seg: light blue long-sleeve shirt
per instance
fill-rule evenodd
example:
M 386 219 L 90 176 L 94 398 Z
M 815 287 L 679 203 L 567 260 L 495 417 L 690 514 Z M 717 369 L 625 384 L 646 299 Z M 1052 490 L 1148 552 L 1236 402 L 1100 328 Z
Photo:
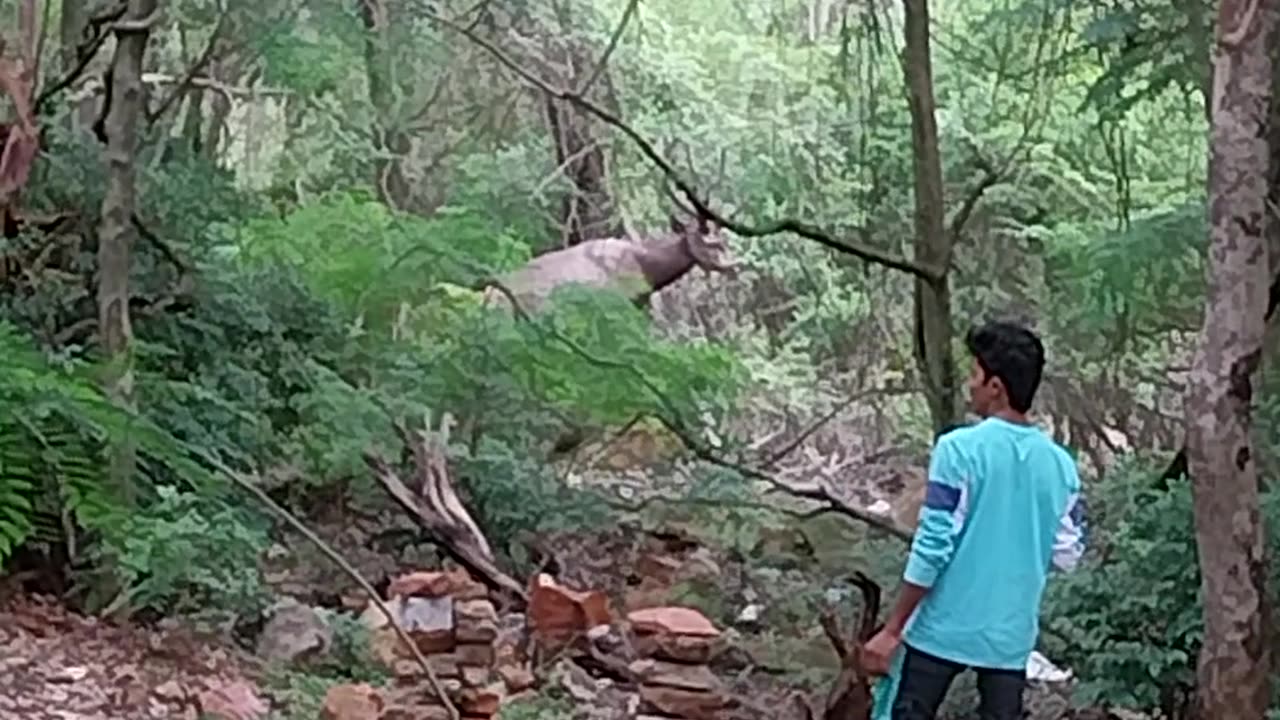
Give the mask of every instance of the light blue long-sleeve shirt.
M 1073 458 L 1040 429 L 989 417 L 978 424 L 951 431 L 938 439 L 931 457 L 925 497 L 904 575 L 906 582 L 931 588 L 904 630 L 904 641 L 925 653 L 974 667 L 1023 670 L 1037 640 L 1041 599 L 1051 565 L 1066 570 L 1074 568 L 1084 550 L 1085 536 L 1081 484 Z

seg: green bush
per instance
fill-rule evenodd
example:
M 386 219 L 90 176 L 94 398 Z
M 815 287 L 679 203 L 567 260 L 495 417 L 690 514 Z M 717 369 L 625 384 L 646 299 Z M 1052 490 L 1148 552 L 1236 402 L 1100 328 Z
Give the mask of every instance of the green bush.
M 1076 699 L 1082 706 L 1099 703 L 1134 708 L 1162 707 L 1167 714 L 1187 699 L 1194 686 L 1196 662 L 1203 631 L 1201 597 L 1190 484 L 1186 480 L 1173 482 L 1167 492 L 1152 488 L 1159 471 L 1158 463 L 1128 458 L 1091 491 L 1091 547 L 1083 564 L 1075 572 L 1051 579 L 1044 607 L 1044 642 L 1051 657 L 1070 667 L 1080 679 Z M 1280 494 L 1269 490 L 1264 496 L 1264 516 L 1272 528 L 1280 518 Z M 1268 534 L 1271 558 L 1280 550 L 1280 540 L 1274 532 Z M 1275 588 L 1276 569 L 1273 564 L 1271 584 Z

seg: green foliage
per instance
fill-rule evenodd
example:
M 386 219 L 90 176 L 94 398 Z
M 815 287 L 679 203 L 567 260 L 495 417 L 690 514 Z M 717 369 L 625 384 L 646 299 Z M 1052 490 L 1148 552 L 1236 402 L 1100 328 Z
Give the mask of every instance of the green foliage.
M 374 329 L 386 328 L 403 302 L 414 306 L 430 296 L 439 282 L 467 284 L 518 265 L 528 258 L 527 248 L 475 213 L 462 211 L 443 211 L 429 220 L 395 213 L 375 200 L 352 193 L 331 193 L 281 218 L 252 219 L 233 232 L 241 259 L 253 266 L 280 265 L 299 268 L 314 296 L 335 302 Z
M 1127 707 L 1166 707 L 1183 700 L 1194 686 L 1196 660 L 1203 633 L 1198 566 L 1193 525 L 1190 484 L 1176 481 L 1166 493 L 1151 488 L 1156 465 L 1131 459 L 1111 474 L 1091 500 L 1091 548 L 1083 565 L 1073 573 L 1051 579 L 1044 610 L 1046 647 L 1053 658 L 1072 668 L 1081 679 L 1075 700 L 1086 705 L 1102 702 Z M 1270 525 L 1280 520 L 1280 494 L 1269 490 L 1264 497 L 1264 513 Z M 1271 557 L 1280 551 L 1280 538 L 1269 533 Z M 1273 565 L 1271 583 L 1274 587 L 1280 576 Z
M 149 608 L 163 614 L 229 613 L 253 617 L 267 606 L 269 597 L 256 568 L 258 554 L 267 546 L 267 536 L 262 517 L 199 493 L 159 485 L 146 513 L 127 516 L 118 537 L 110 537 L 101 548 L 113 558 L 125 583 L 128 606 L 137 609 Z
M 0 321 L 0 566 L 5 562 L 13 548 L 28 538 L 38 525 L 54 528 L 61 526 L 58 517 L 63 510 L 91 525 L 104 525 L 114 504 L 102 478 L 101 441 L 107 430 L 123 431 L 125 423 L 83 374 L 67 369 L 51 366 L 22 333 L 7 322 Z

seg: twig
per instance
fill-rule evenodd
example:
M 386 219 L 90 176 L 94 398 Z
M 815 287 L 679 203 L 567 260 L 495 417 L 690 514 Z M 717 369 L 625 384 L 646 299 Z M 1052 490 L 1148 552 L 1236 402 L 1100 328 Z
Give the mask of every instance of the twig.
M 417 645 L 408 635 L 389 608 L 381 599 L 371 583 L 335 550 L 288 511 L 271 499 L 264 491 L 251 481 L 214 458 L 202 453 L 203 459 L 220 473 L 251 494 L 260 502 L 307 539 L 351 579 L 356 582 L 383 614 L 401 642 L 409 649 L 418 665 L 423 669 L 430 684 L 452 720 L 460 720 L 460 714 L 431 666 Z
M 77 62 L 75 66 L 52 85 L 40 93 L 34 105 L 34 112 L 40 115 L 44 105 L 56 95 L 70 86 L 83 75 L 89 64 L 109 37 L 111 33 L 102 31 L 102 26 L 123 17 L 128 5 L 121 1 L 90 18 L 84 29 L 86 35 L 92 31 L 92 35 L 84 39 L 77 47 Z
M 218 43 L 226 27 L 230 11 L 225 8 L 220 15 L 207 43 L 200 56 L 190 67 L 176 87 L 165 97 L 154 111 L 147 113 L 148 126 L 153 126 L 162 117 L 184 92 L 191 88 L 193 79 L 211 62 Z
M 638 6 L 640 0 L 630 0 L 615 30 L 605 51 L 595 66 L 591 74 L 577 91 L 578 95 L 585 97 L 591 87 L 604 71 L 610 58 L 620 41 L 621 37 Z
M 574 92 L 557 89 L 525 70 L 493 44 L 467 29 L 423 7 L 422 12 L 425 18 L 462 35 L 491 54 L 496 60 L 530 85 L 553 97 L 577 106 L 627 136 L 685 197 L 700 215 L 743 237 L 762 237 L 789 232 L 845 254 L 852 255 L 866 261 L 899 270 L 930 281 L 940 281 L 945 274 L 946 269 L 924 264 L 855 241 L 839 239 L 821 228 L 789 217 L 760 226 L 753 226 L 728 218 L 714 210 L 699 197 L 698 193 L 655 148 L 651 142 L 618 117 Z
M 490 587 L 510 593 L 522 602 L 527 603 L 527 595 L 521 585 L 497 567 L 485 538 L 458 499 L 448 480 L 443 458 L 438 448 L 434 456 L 428 448 L 426 438 L 421 432 L 411 436 L 404 428 L 398 427 L 405 444 L 411 450 L 422 487 L 416 495 L 410 491 L 389 464 L 371 449 L 364 453 L 365 462 L 395 501 L 411 514 L 433 537 L 435 541 L 466 567 L 483 578 Z
M 855 403 L 874 395 L 885 394 L 902 394 L 916 391 L 903 387 L 890 386 L 863 390 L 851 395 L 813 423 L 792 440 L 780 449 L 769 456 L 767 460 L 763 463 L 763 467 L 772 467 L 783 458 L 788 455 L 801 445 L 819 429 Z

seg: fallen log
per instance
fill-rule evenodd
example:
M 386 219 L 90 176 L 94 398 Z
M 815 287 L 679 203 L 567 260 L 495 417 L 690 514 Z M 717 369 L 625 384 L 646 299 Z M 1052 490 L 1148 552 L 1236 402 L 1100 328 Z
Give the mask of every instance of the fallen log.
M 489 543 L 461 501 L 449 476 L 447 462 L 448 428 L 452 418 L 446 413 L 442 419 L 440 430 L 435 432 L 400 430 L 401 437 L 411 452 L 418 491 L 411 491 L 392 467 L 374 450 L 364 452 L 365 462 L 393 499 L 405 509 L 441 549 L 499 594 L 511 595 L 522 607 L 529 601 L 524 587 L 498 567 Z

